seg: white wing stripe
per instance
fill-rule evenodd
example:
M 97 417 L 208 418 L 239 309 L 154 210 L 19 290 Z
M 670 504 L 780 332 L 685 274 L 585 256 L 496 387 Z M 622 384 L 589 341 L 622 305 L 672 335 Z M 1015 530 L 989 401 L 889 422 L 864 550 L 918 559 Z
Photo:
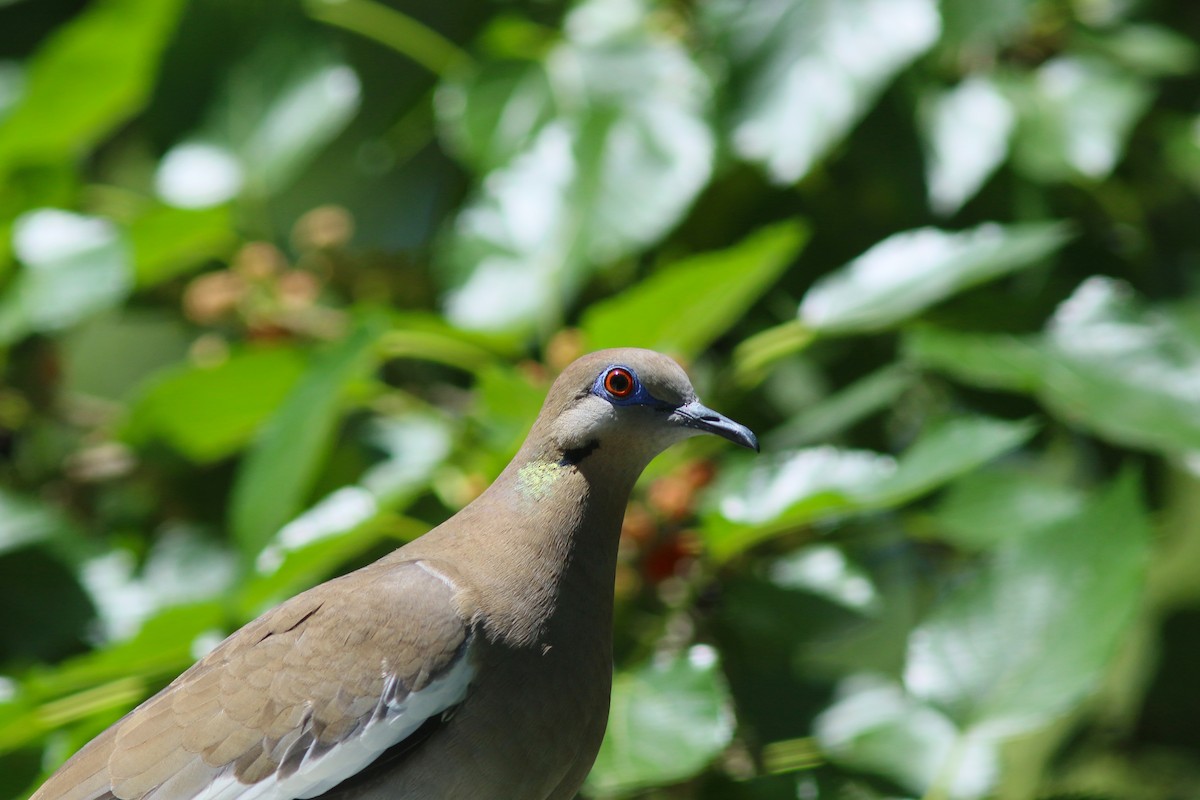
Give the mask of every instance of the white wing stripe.
M 426 721 L 462 701 L 474 673 L 468 648 L 464 648 L 450 669 L 422 689 L 395 700 L 395 678 L 390 676 L 375 710 L 359 732 L 329 748 L 320 748 L 310 741 L 296 771 L 284 778 L 278 773 L 256 784 L 244 785 L 229 771 L 208 784 L 193 800 L 293 800 L 318 796 L 365 768 L 386 750 L 407 738 Z M 278 750 L 290 750 L 307 739 L 298 730 L 291 742 Z M 291 753 L 281 752 L 286 762 Z

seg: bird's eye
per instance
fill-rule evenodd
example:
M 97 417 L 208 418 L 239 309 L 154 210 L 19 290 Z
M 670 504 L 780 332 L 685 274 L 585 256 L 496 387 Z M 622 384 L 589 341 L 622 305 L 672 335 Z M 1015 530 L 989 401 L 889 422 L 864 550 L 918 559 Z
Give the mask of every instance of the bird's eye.
M 613 396 L 620 399 L 626 398 L 633 394 L 635 387 L 634 377 L 630 371 L 621 367 L 614 367 L 607 372 L 603 381 L 604 388 Z

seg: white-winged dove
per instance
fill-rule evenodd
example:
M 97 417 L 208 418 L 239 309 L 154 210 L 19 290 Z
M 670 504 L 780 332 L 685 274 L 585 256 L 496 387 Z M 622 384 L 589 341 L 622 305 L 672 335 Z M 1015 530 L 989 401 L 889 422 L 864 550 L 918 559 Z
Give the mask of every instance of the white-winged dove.
M 34 795 L 32 800 L 285 800 L 293 798 L 402 798 L 406 800 L 566 800 L 575 797 L 595 758 L 605 729 L 611 688 L 613 588 L 619 531 L 630 491 L 648 461 L 675 442 L 705 431 L 757 450 L 753 432 L 700 404 L 684 371 L 671 359 L 650 350 L 623 349 L 595 352 L 572 363 L 555 382 L 522 449 L 489 489 L 447 522 L 365 568 L 307 590 L 238 630 L 182 675 L 85 746 Z

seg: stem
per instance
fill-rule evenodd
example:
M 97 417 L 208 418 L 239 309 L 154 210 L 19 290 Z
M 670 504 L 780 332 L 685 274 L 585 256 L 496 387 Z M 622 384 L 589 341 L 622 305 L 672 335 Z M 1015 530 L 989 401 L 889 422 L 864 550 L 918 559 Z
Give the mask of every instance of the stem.
M 371 0 L 309 0 L 307 7 L 310 16 L 322 22 L 354 32 L 392 48 L 438 76 L 443 76 L 452 66 L 470 61 L 468 55 L 451 41 L 409 15 Z
M 811 344 L 817 337 L 816 333 L 796 319 L 758 333 L 742 342 L 734 352 L 735 378 L 741 385 L 750 385 L 758 382 L 764 377 L 769 366 L 780 359 L 801 351 Z

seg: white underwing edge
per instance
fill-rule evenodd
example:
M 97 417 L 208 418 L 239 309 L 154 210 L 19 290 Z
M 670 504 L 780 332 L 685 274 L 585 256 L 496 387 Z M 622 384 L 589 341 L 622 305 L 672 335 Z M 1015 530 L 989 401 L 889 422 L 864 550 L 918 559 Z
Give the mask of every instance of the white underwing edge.
M 190 800 L 291 800 L 316 797 L 361 771 L 384 752 L 405 739 L 429 719 L 463 701 L 474 672 L 468 648 L 464 648 L 448 671 L 418 691 L 409 693 L 398 701 L 385 702 L 395 678 L 389 678 L 378 708 L 360 734 L 342 742 L 317 757 L 306 754 L 296 772 L 285 779 L 275 775 L 254 784 L 243 784 L 229 771 L 224 771 Z

